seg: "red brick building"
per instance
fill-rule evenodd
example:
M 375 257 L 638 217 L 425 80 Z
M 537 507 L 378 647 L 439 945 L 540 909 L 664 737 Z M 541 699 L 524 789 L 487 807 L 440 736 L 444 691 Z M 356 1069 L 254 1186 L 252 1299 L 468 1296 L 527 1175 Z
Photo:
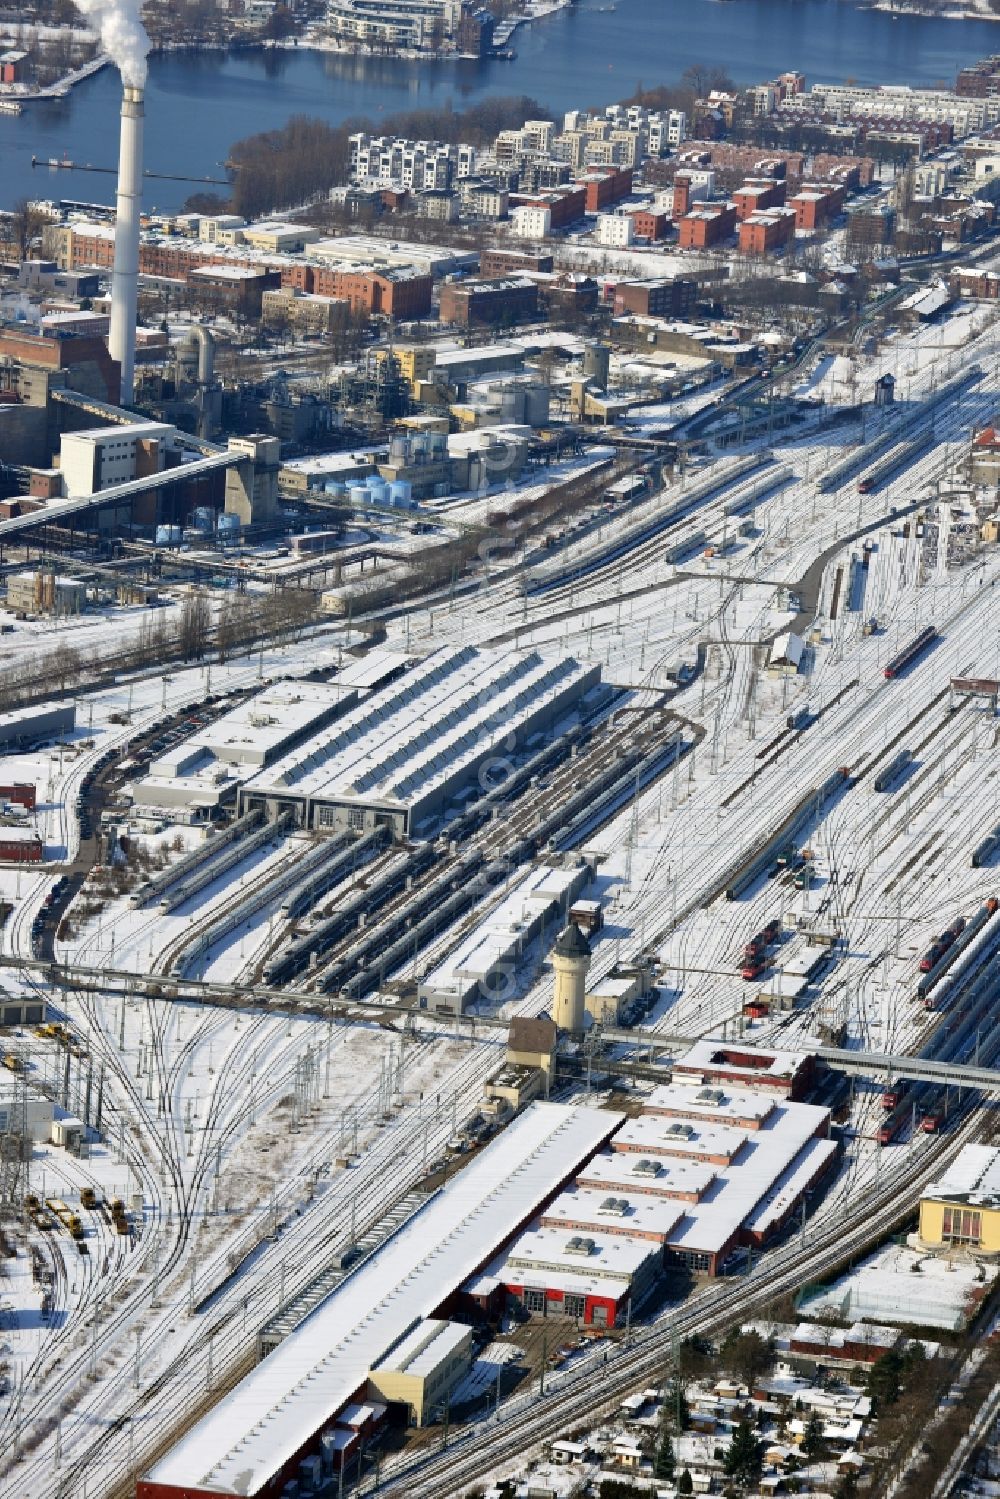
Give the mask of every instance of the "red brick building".
M 594 167 L 577 179 L 577 186 L 585 191 L 585 211 L 589 214 L 600 212 L 627 197 L 631 194 L 633 186 L 633 173 L 631 168 L 604 168 Z
M 242 256 L 202 242 L 165 239 L 144 240 L 140 246 L 140 274 L 187 282 L 193 273 L 211 267 L 249 268 L 278 276 L 281 287 L 349 300 L 352 310 L 410 320 L 425 316 L 431 311 L 432 276 L 403 267 L 395 268 L 342 265 L 325 266 L 305 259 L 293 260 L 281 257 Z M 114 235 L 101 229 L 87 233 L 74 228 L 67 232 L 63 259 L 68 269 L 87 267 L 112 268 L 114 255 Z M 583 193 L 581 189 L 578 216 L 582 216 Z
M 503 249 L 494 247 L 482 251 L 480 257 L 480 274 L 483 279 L 497 278 L 522 272 L 551 272 L 555 266 L 552 254 L 540 251 Z
M 6 785 L 0 785 L 0 798 L 12 804 L 20 805 L 29 810 L 34 810 L 36 805 L 36 786 L 32 783 L 14 783 Z
M 547 207 L 551 213 L 551 229 L 563 228 L 583 218 L 588 209 L 586 188 L 580 184 L 566 188 L 547 190 L 532 194 L 512 194 L 510 200 L 510 207 L 520 206 Z
M 738 220 L 742 222 L 758 211 L 780 207 L 785 204 L 786 194 L 786 186 L 783 180 L 750 180 L 733 194 L 733 202 L 736 208 Z
M 791 207 L 758 212 L 745 219 L 739 226 L 739 248 L 742 253 L 753 255 L 768 254 L 785 245 L 795 236 L 796 216 Z
M 615 316 L 621 316 L 626 314 L 672 318 L 686 318 L 692 313 L 697 294 L 697 283 L 687 278 L 675 277 L 654 281 L 629 281 L 618 283 L 614 290 L 613 309 Z
M 440 303 L 440 321 L 461 326 L 510 324 L 537 316 L 539 297 L 537 283 L 526 278 L 512 278 L 494 281 L 447 283 L 441 288 Z
M 807 184 L 789 201 L 788 206 L 796 211 L 796 231 L 811 232 L 824 226 L 842 210 L 846 194 L 846 187 L 841 184 Z
M 681 218 L 678 225 L 680 248 L 705 249 L 722 242 L 735 232 L 737 223 L 736 207 L 732 204 L 709 204 L 701 205 Z
M 670 216 L 662 212 L 658 213 L 648 209 L 638 209 L 632 214 L 635 236 L 653 241 L 657 241 L 667 238 L 671 224 Z
M 0 862 L 11 863 L 37 863 L 43 861 L 43 847 L 37 832 L 33 829 L 14 827 L 0 828 Z

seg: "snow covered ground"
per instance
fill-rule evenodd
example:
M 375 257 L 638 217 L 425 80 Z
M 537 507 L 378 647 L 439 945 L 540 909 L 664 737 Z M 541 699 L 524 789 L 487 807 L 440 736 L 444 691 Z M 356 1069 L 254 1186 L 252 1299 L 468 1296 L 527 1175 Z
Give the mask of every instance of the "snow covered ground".
M 875 362 L 825 360 L 801 385 L 835 405 L 870 397 L 877 374 L 893 370 L 901 411 L 975 361 L 988 378 L 938 414 L 927 451 L 881 490 L 862 496 L 854 479 L 825 496 L 815 482 L 861 434 L 847 423 L 776 437 L 772 451 L 793 476 L 739 516 L 727 515 L 725 493 L 701 503 L 669 538 L 705 534 L 680 562 L 667 562 L 663 536 L 601 567 L 600 555 L 637 517 L 608 515 L 599 534 L 569 535 L 536 576 L 501 565 L 468 591 L 387 622 L 388 645 L 420 653 L 447 644 L 536 647 L 598 663 L 635 711 L 664 707 L 677 716 L 692 751 L 582 843 L 595 854 L 607 927 L 595 944 L 591 983 L 643 950 L 658 960 L 660 996 L 646 1023 L 671 1036 L 726 1030 L 794 1047 L 836 1023 L 849 1046 L 918 1047 L 932 1019 L 914 997 L 917 957 L 936 932 L 995 890 L 996 870 L 971 868 L 971 845 L 1000 819 L 994 721 L 982 701 L 949 710 L 950 676 L 1000 676 L 995 601 L 1000 559 L 993 548 L 948 551 L 953 522 L 939 507 L 937 484 L 966 452 L 970 427 L 991 418 L 1000 339 L 991 311 L 964 308 L 946 322 L 899 335 Z M 104 1140 L 82 1161 L 40 1147 L 30 1165 L 32 1187 L 76 1207 L 84 1185 L 133 1201 L 134 1240 L 85 1213 L 89 1254 L 81 1257 L 64 1231 L 46 1237 L 53 1307 L 44 1320 L 27 1236 L 3 1281 L 10 1387 L 0 1411 L 0 1485 L 19 1447 L 18 1490 L 49 1499 L 87 1453 L 95 1494 L 170 1423 L 196 1408 L 257 1327 L 359 1225 L 373 1222 L 442 1155 L 457 1126 L 480 1108 L 483 1081 L 502 1055 L 498 1039 L 469 1040 L 421 1018 L 408 1027 L 263 1011 L 251 995 L 238 1009 L 66 989 L 51 997 L 89 1055 L 73 1061 L 72 1099 L 103 1079 Z M 56 866 L 80 847 L 73 805 L 81 779 L 103 752 L 212 692 L 336 663 L 348 641 L 339 623 L 253 657 L 141 677 L 78 697 L 78 728 L 68 745 L 0 759 L 0 779 L 37 781 L 37 827 Z M 185 933 L 213 914 L 233 915 L 225 936 L 183 958 L 190 976 L 249 986 L 263 955 L 283 934 L 273 901 L 240 911 L 265 877 L 302 853 L 303 839 L 289 835 L 204 890 L 191 910 L 132 909 L 123 893 L 59 945 L 60 957 L 160 973 Z M 817 879 L 809 891 L 766 879 L 734 902 L 704 901 L 805 793 L 842 765 L 857 779 L 801 832 L 813 853 Z M 877 1148 L 877 1090 L 856 1086 L 842 1168 L 818 1214 L 842 1213 L 857 1188 L 893 1172 L 930 1144 L 925 1136 Z M 15 906 L 2 931 L 2 955 L 30 957 L 30 925 L 57 871 L 0 870 L 0 893 Z M 796 996 L 813 926 L 842 934 L 833 965 L 813 999 Z M 744 942 L 772 917 L 785 932 L 766 977 L 752 986 L 737 976 Z M 12 1036 L 35 1078 L 58 1091 L 65 1054 L 55 1040 Z M 906 676 L 885 679 L 888 658 L 930 622 L 942 638 Z M 874 763 L 897 743 L 914 749 L 914 765 L 891 795 L 874 791 Z M 507 1010 L 537 1015 L 552 999 L 552 973 L 526 971 Z M 791 627 L 804 633 L 803 668 L 792 676 L 768 670 L 772 641 Z M 594 450 L 517 488 L 517 498 L 592 463 Z M 42 627 L 4 637 L 0 652 L 21 653 L 51 641 Z M 454 517 L 475 522 L 498 503 L 495 494 L 455 502 Z M 926 538 L 892 515 L 919 500 L 926 506 Z M 4 987 L 40 992 L 42 975 L 6 968 Z M 497 1373 L 487 1348 L 469 1393 L 485 1392 Z M 762 1020 L 742 1013 L 751 993 L 776 1001 Z M 649 503 L 649 514 L 688 491 L 700 472 Z M 851 578 L 865 540 L 871 549 L 855 594 Z M 787 717 L 806 709 L 812 726 L 789 732 Z M 898 418 L 869 416 L 866 438 Z M 556 574 L 584 562 L 590 570 L 566 583 Z M 545 593 L 524 586 L 546 573 L 554 585 Z M 688 685 L 676 685 L 679 662 L 695 669 Z M 109 1433 L 104 1449 L 92 1451 L 95 1425 Z M 130 1411 L 135 1424 L 111 1431 L 108 1424 Z M 668 412 L 636 413 L 651 427 Z M 163 1375 L 155 1404 L 141 1397 Z

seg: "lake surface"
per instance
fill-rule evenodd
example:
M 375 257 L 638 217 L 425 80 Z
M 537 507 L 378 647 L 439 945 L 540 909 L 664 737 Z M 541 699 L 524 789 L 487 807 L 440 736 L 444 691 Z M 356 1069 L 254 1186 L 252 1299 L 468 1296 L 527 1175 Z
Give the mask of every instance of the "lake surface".
M 567 108 L 605 105 L 644 85 L 675 81 L 692 62 L 724 66 L 741 83 L 761 81 L 789 68 L 802 70 L 810 81 L 953 85 L 957 69 L 1000 48 L 1000 23 L 950 21 L 857 10 L 845 0 L 616 0 L 614 11 L 599 9 L 595 0 L 578 0 L 572 7 L 515 32 L 516 62 L 419 62 L 296 51 L 176 53 L 152 58 L 146 100 L 146 166 L 150 171 L 216 177 L 232 142 L 248 134 L 281 126 L 291 114 L 306 113 L 335 123 L 359 115 L 373 118 L 432 103 L 462 106 L 492 94 L 528 94 L 558 115 Z M 112 203 L 114 175 L 32 168 L 31 156 L 63 158 L 110 167 L 116 166 L 120 85 L 116 72 L 108 68 L 75 88 L 68 99 L 27 106 L 20 117 L 0 116 L 0 206 L 8 207 L 25 195 Z M 189 183 L 150 181 L 145 206 L 176 210 L 195 186 Z

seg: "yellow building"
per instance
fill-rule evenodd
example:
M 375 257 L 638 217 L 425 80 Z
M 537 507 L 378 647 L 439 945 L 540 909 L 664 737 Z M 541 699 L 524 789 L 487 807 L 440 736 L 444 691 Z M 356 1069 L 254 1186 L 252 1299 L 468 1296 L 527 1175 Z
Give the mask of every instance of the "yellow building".
M 1000 1148 L 968 1144 L 960 1152 L 942 1179 L 928 1186 L 920 1200 L 919 1237 L 925 1246 L 938 1248 L 961 1247 L 980 1254 L 1000 1254 Z
M 418 395 L 419 387 L 426 383 L 433 384 L 436 361 L 436 351 L 432 345 L 424 344 L 394 344 L 392 351 L 398 361 L 403 378 L 407 381 L 414 396 Z M 380 360 L 385 357 L 387 350 L 376 350 L 376 358 Z
M 467 1371 L 471 1362 L 472 1328 L 461 1324 L 433 1319 L 422 1319 L 411 1331 L 368 1375 L 369 1394 L 387 1402 L 407 1405 L 411 1423 L 421 1426 L 443 1417 L 450 1392 Z

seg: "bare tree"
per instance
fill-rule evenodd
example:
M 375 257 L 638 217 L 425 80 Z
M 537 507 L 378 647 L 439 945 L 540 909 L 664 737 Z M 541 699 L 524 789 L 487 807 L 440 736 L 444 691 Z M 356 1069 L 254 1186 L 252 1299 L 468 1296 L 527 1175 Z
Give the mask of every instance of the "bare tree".
M 201 659 L 207 648 L 210 630 L 211 618 L 208 600 L 204 593 L 194 592 L 185 597 L 179 627 L 179 644 L 182 658 L 186 660 Z

